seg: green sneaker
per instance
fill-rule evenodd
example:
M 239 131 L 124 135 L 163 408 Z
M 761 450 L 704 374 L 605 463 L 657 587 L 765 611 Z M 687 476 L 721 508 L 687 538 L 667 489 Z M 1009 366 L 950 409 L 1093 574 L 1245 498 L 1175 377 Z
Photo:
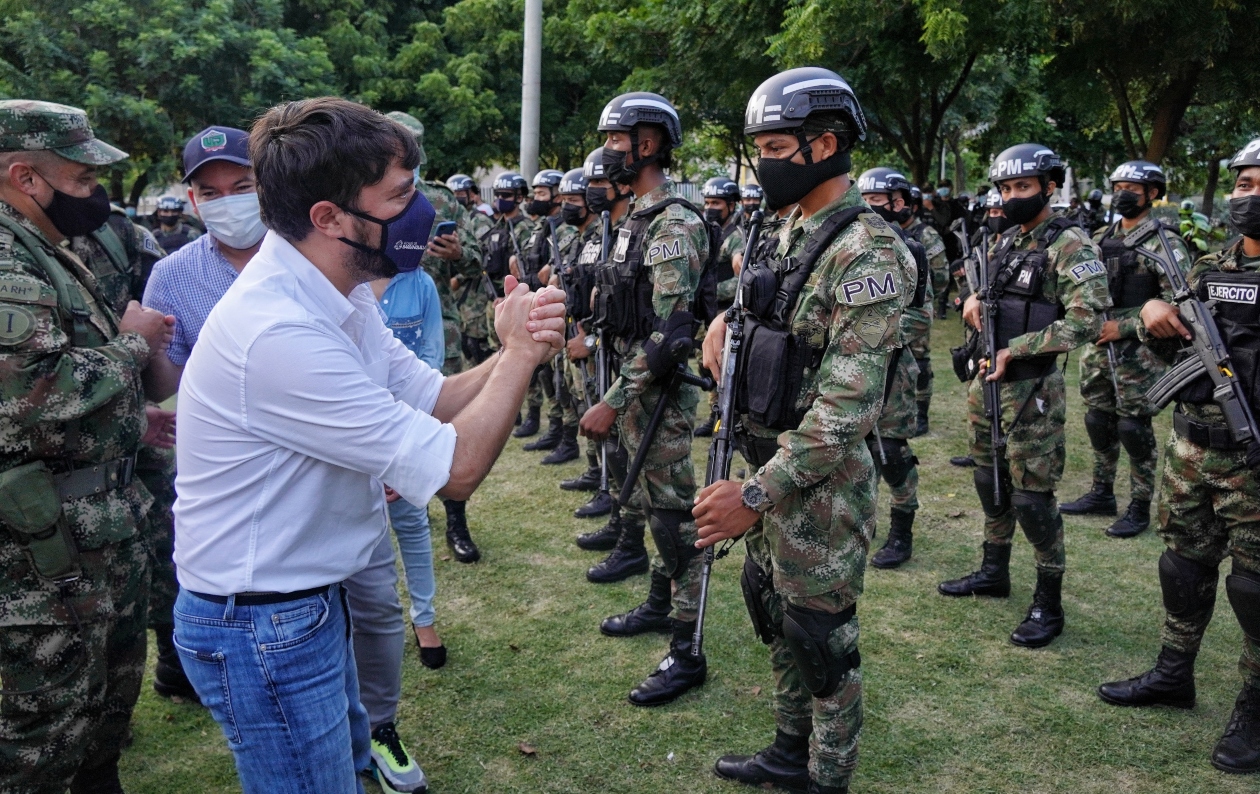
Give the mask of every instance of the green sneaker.
M 427 780 L 421 768 L 411 757 L 398 736 L 393 722 L 379 725 L 372 733 L 371 750 L 371 773 L 386 794 L 425 794 L 427 790 Z

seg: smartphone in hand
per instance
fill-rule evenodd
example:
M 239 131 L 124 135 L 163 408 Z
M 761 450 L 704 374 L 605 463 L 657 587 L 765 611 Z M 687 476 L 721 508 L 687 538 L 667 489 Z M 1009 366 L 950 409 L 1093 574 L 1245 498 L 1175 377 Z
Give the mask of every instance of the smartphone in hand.
M 446 235 L 454 234 L 456 231 L 456 222 L 452 221 L 443 221 L 434 226 L 431 238 L 432 239 Z

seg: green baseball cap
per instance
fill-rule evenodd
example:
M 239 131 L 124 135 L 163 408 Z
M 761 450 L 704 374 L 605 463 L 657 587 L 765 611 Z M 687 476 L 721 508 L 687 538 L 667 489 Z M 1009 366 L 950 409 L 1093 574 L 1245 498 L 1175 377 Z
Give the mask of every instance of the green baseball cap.
M 91 165 L 108 165 L 127 158 L 128 154 L 96 138 L 84 110 L 66 105 L 41 101 L 40 100 L 0 100 L 0 152 L 49 150 L 71 161 Z
M 422 167 L 427 163 L 427 158 L 423 147 L 424 127 L 422 123 L 415 117 L 407 113 L 399 111 L 392 111 L 386 114 L 386 117 L 394 121 L 407 129 L 413 136 L 420 151 L 420 159 L 419 166 Z

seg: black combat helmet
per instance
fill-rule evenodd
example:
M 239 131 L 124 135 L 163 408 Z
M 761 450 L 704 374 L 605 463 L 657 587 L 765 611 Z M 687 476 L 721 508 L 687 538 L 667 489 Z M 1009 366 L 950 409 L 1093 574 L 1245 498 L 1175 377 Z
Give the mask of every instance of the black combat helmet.
M 464 174 L 455 174 L 448 178 L 445 186 L 453 192 L 464 190 L 475 190 L 476 186 L 472 178 Z
M 1103 194 L 1101 189 L 1096 188 L 1091 190 L 1088 196 L 1087 200 L 1090 202 L 1101 202 Z
M 598 128 L 600 132 L 622 131 L 634 133 L 634 127 L 640 124 L 654 124 L 665 128 L 668 134 L 670 147 L 676 147 L 682 144 L 682 130 L 678 112 L 669 100 L 658 94 L 647 92 L 630 92 L 616 97 L 606 105 L 601 115 Z M 638 143 L 632 136 L 632 142 Z
M 848 83 L 835 72 L 819 67 L 802 67 L 782 72 L 764 81 L 753 93 L 746 108 L 745 133 L 751 135 L 767 132 L 797 130 L 812 113 L 837 112 L 847 119 L 857 140 L 864 140 L 866 135 L 866 122 L 856 97 Z
M 532 183 L 532 187 L 544 186 L 552 189 L 553 191 L 559 187 L 564 176 L 564 173 L 556 169 L 545 169 L 538 172 L 534 177 Z
M 731 179 L 724 177 L 713 177 L 706 181 L 702 189 L 702 197 L 707 198 L 716 198 L 732 202 L 739 200 L 741 193 L 738 185 Z
M 1251 141 L 1232 158 L 1227 167 L 1236 174 L 1246 168 L 1260 166 L 1260 138 Z
M 760 185 L 753 183 L 748 183 L 743 185 L 740 191 L 740 195 L 742 199 L 752 199 L 761 200 L 764 196 L 764 192 Z
M 512 191 L 523 195 L 529 188 L 529 183 L 519 173 L 512 171 L 506 171 L 499 175 L 494 181 L 492 190 L 497 191 Z
M 587 184 L 587 180 L 583 168 L 575 168 L 564 173 L 559 185 L 558 195 L 585 195 Z
M 587 181 L 594 179 L 605 179 L 607 178 L 603 162 L 603 147 L 601 146 L 589 153 L 584 162 L 583 169 L 583 175 Z
M 1148 186 L 1155 186 L 1158 190 L 1156 199 L 1162 198 L 1166 192 L 1166 176 L 1160 167 L 1152 162 L 1141 160 L 1133 160 L 1121 164 L 1110 174 L 1109 181 L 1113 184 L 1120 181 L 1138 183 Z
M 1048 181 L 1052 181 L 1059 185 L 1063 184 L 1065 177 L 1065 168 L 1062 159 L 1049 148 L 1037 143 L 1025 143 L 1010 147 L 999 154 L 994 160 L 989 169 L 989 179 L 996 185 L 1002 181 L 1025 176 L 1038 176 L 1043 185 Z
M 172 210 L 181 212 L 184 210 L 185 204 L 183 200 L 174 196 L 163 196 L 158 201 L 156 209 L 160 211 L 163 210 L 171 211 Z
M 905 191 L 907 202 L 912 187 L 910 182 L 901 172 L 889 167 L 876 167 L 863 172 L 857 180 L 858 188 L 861 193 L 884 193 L 891 194 L 895 191 Z

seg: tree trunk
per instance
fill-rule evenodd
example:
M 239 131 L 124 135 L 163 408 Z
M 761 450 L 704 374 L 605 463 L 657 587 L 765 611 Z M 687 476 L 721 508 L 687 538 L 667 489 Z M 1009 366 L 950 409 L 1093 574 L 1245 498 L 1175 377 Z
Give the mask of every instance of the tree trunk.
M 959 131 L 948 139 L 950 150 L 954 158 L 954 196 L 956 197 L 966 191 L 966 169 L 964 160 L 962 154 L 962 148 L 960 144 L 960 140 L 961 136 Z
M 146 171 L 139 175 L 133 183 L 130 193 L 128 205 L 134 206 L 138 206 L 139 200 L 149 183 L 149 173 Z
M 109 177 L 110 191 L 109 189 L 111 201 L 119 204 L 123 203 L 124 197 L 124 189 L 121 175 L 116 172 L 112 172 Z
M 1175 137 L 1184 114 L 1194 95 L 1202 68 L 1201 64 L 1195 63 L 1186 73 L 1175 78 L 1160 93 L 1156 102 L 1145 155 L 1146 160 L 1159 164 L 1167 153 Z
M 1213 157 L 1209 163 L 1207 176 L 1203 193 L 1203 198 L 1201 207 L 1201 211 L 1210 220 L 1213 215 L 1214 202 L 1219 180 L 1220 162 L 1219 158 Z

